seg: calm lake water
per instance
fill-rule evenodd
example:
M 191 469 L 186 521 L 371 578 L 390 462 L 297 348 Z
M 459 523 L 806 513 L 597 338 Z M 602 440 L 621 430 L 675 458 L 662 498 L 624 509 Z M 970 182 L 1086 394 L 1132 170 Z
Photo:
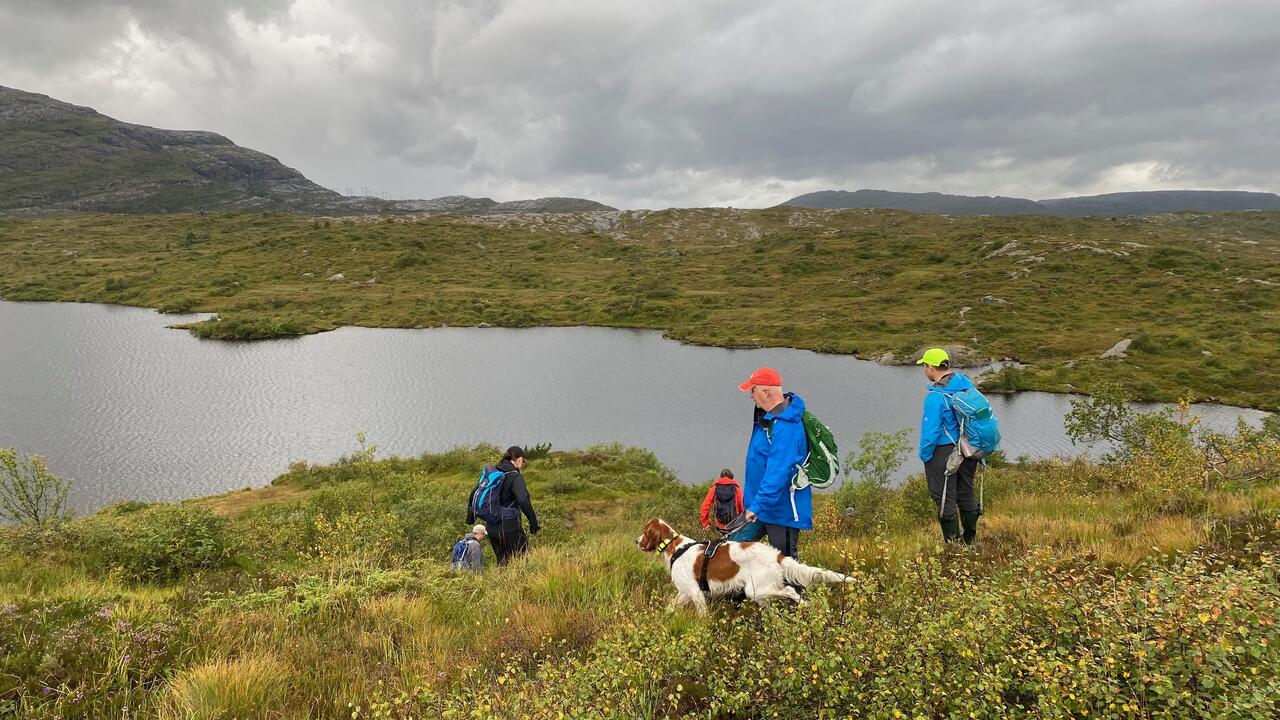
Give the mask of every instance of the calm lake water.
M 0 302 L 0 446 L 47 456 L 53 472 L 75 480 L 71 503 L 85 512 L 120 499 L 171 500 L 267 484 L 293 460 L 329 462 L 356 449 L 355 432 L 363 430 L 384 454 L 412 455 L 486 441 L 500 446 L 549 442 L 559 449 L 614 442 L 650 448 L 686 482 L 709 481 L 722 466 L 741 472 L 752 407 L 735 386 L 759 365 L 778 367 L 788 389 L 802 395 L 848 452 L 865 430 L 916 426 L 925 383 L 918 368 L 887 367 L 846 357 L 783 349 L 737 350 L 682 345 L 653 332 L 590 328 L 486 329 L 452 328 L 417 330 L 347 328 L 308 337 L 246 343 L 202 340 L 164 326 L 189 319 L 141 309 L 99 305 Z M 1025 392 L 1012 397 L 992 396 L 1010 457 L 1079 453 L 1065 437 L 1062 421 L 1070 396 Z M 1230 428 L 1241 415 L 1257 423 L 1263 412 L 1208 405 L 1197 408 L 1208 426 Z M 919 470 L 913 455 L 904 470 Z

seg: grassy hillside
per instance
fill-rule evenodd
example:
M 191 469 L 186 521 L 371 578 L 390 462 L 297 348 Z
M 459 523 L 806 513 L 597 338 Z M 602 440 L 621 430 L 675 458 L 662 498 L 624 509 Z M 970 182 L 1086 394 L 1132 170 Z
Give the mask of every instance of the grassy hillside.
M 19 528 L 0 530 L 0 717 L 260 718 L 613 717 L 1274 717 L 1280 689 L 1280 482 L 1278 437 L 1250 433 L 1222 440 L 1233 459 L 1216 468 L 1206 492 L 1200 451 L 1154 432 L 1145 450 L 1102 466 L 1083 460 L 994 466 L 985 482 L 986 511 L 976 549 L 940 548 L 930 502 L 918 477 L 899 490 L 866 488 L 820 497 L 815 532 L 803 535 L 804 560 L 849 573 L 858 581 L 844 588 L 812 590 L 805 608 L 716 605 L 707 619 L 663 611 L 671 590 L 661 562 L 633 545 L 643 521 L 656 514 L 689 532 L 704 488 L 682 486 L 646 452 L 613 447 L 558 453 L 532 463 L 526 473 L 544 527 L 528 557 L 480 576 L 454 576 L 445 569 L 449 547 L 462 532 L 463 500 L 477 469 L 498 452 L 484 447 L 410 459 L 375 460 L 366 452 L 326 467 L 297 465 L 268 488 L 171 505 L 124 504 L 43 532 Z
M 13 300 L 76 300 L 219 312 L 222 319 L 195 327 L 207 337 L 257 338 L 322 331 L 343 325 L 385 326 L 585 324 L 663 329 L 677 339 L 727 346 L 788 346 L 876 357 L 891 351 L 901 358 L 928 344 L 955 343 L 973 347 L 979 356 L 1018 359 L 1031 367 L 1005 371 L 995 387 L 1077 391 L 1102 378 L 1121 381 L 1142 398 L 1172 400 L 1186 395 L 1272 409 L 1280 408 L 1280 367 L 1272 356 L 1280 340 L 1280 213 L 1188 214 L 1107 220 L 923 216 L 891 211 L 774 209 L 755 211 L 717 209 L 627 213 L 314 220 L 289 215 L 217 214 L 153 217 L 100 216 L 0 222 L 0 296 Z M 1122 339 L 1132 339 L 1127 358 L 1100 360 L 1098 356 Z

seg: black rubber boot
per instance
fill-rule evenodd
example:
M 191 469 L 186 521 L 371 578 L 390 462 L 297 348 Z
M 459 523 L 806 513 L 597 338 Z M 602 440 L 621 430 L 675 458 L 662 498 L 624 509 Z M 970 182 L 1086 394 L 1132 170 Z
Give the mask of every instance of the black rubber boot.
M 961 538 L 961 532 L 959 520 L 956 515 L 947 516 L 939 518 L 939 524 L 942 531 L 944 542 L 953 542 Z
M 960 522 L 963 527 L 962 541 L 967 545 L 972 545 L 975 541 L 978 523 L 981 511 L 960 511 L 959 516 Z

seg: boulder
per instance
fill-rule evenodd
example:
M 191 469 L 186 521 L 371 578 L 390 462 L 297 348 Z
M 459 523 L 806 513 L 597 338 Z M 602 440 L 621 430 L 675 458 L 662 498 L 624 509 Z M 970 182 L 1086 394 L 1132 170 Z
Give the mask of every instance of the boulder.
M 1100 359 L 1119 359 L 1127 357 L 1127 349 L 1133 341 L 1127 338 L 1118 342 L 1109 349 L 1100 355 Z
M 947 352 L 950 358 L 952 368 L 965 368 L 983 366 L 991 364 L 992 359 L 978 357 L 974 350 L 966 346 L 954 344 L 939 346 Z M 920 360 L 924 353 L 929 348 L 925 347 L 918 350 L 912 355 L 908 364 L 913 365 Z
M 345 280 L 345 277 L 343 273 L 335 273 L 327 278 L 329 282 L 337 282 Z

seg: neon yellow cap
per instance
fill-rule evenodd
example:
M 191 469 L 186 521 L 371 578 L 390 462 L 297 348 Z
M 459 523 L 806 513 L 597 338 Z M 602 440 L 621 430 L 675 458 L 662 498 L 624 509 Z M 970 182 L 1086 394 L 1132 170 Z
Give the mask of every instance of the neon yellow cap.
M 949 367 L 949 356 L 947 352 L 940 348 L 931 348 L 924 353 L 920 360 L 917 361 L 916 365 L 926 364 L 933 367 L 941 367 L 945 362 Z

